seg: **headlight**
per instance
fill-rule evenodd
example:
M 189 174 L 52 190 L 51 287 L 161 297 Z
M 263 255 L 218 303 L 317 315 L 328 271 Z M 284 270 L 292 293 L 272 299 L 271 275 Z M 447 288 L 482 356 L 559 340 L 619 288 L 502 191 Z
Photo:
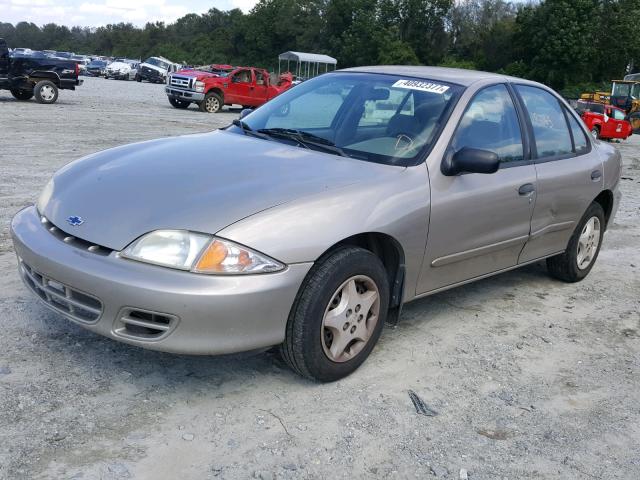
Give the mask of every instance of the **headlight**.
M 275 272 L 284 269 L 285 265 L 264 255 L 230 241 L 203 234 L 180 230 L 159 230 L 145 235 L 135 241 L 122 251 L 121 255 L 126 258 L 159 265 L 206 274 L 249 274 Z
M 196 81 L 195 84 L 195 88 L 196 92 L 200 92 L 200 93 L 204 92 L 205 87 L 205 83 L 201 81 Z

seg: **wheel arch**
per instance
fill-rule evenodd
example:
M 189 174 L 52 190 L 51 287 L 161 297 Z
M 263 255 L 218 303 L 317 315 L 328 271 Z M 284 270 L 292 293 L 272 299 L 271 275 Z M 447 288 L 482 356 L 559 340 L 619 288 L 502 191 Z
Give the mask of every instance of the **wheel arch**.
M 46 71 L 33 71 L 29 76 L 29 80 L 34 85 L 40 81 L 45 80 L 50 80 L 59 87 L 60 83 L 60 78 L 58 74 L 54 72 Z
M 600 204 L 604 211 L 605 215 L 605 228 L 608 227 L 613 207 L 614 201 L 613 191 L 607 189 L 602 191 L 593 201 Z
M 404 286 L 405 272 L 405 255 L 402 245 L 393 236 L 380 232 L 364 232 L 347 237 L 337 242 L 323 252 L 316 261 L 325 256 L 330 254 L 339 247 L 346 246 L 356 246 L 369 251 L 376 255 L 381 261 L 388 275 L 390 291 L 389 310 L 388 321 L 392 323 L 396 322 L 401 310 Z
M 206 93 L 214 93 L 220 96 L 224 104 L 224 93 L 222 89 L 216 86 L 208 90 Z

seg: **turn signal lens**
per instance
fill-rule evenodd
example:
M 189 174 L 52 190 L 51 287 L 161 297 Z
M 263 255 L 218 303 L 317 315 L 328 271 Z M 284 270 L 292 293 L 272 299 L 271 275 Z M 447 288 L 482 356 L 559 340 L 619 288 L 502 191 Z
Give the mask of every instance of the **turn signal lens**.
M 206 249 L 201 254 L 192 271 L 200 273 L 219 274 L 250 274 L 275 272 L 284 269 L 284 265 L 273 259 L 227 240 L 219 239 L 214 239 Z
M 221 241 L 214 240 L 204 252 L 200 258 L 195 268 L 197 270 L 217 271 L 220 267 L 222 263 L 226 258 L 228 254 L 228 250 Z

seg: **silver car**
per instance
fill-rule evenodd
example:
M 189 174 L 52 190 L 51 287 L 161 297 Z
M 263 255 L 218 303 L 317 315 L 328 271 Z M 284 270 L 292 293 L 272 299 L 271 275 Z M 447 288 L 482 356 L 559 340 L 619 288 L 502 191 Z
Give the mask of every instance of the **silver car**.
M 47 185 L 36 204 L 15 215 L 11 229 L 21 275 L 28 287 L 51 308 L 92 331 L 126 343 L 163 351 L 196 354 L 223 354 L 279 345 L 285 361 L 302 376 L 322 381 L 333 381 L 352 373 L 372 351 L 386 322 L 396 321 L 405 302 L 544 259 L 552 276 L 571 283 L 583 279 L 595 264 L 605 231 L 618 209 L 621 157 L 612 146 L 593 139 L 573 110 L 552 90 L 534 82 L 488 73 L 429 67 L 366 67 L 333 72 L 304 82 L 219 131 L 123 146 L 89 156 L 63 167 Z

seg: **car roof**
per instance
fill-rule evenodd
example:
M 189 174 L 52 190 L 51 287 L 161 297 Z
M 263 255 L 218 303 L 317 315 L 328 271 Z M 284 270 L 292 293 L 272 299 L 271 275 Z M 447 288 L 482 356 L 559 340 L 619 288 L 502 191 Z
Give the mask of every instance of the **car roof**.
M 504 75 L 494 73 L 472 70 L 443 67 L 419 66 L 366 66 L 338 70 L 344 72 L 352 72 L 375 73 L 399 75 L 404 75 L 416 78 L 422 78 L 432 80 L 438 80 L 465 86 L 469 86 L 477 81 L 493 79 L 497 81 L 514 81 L 535 84 L 534 82 Z

